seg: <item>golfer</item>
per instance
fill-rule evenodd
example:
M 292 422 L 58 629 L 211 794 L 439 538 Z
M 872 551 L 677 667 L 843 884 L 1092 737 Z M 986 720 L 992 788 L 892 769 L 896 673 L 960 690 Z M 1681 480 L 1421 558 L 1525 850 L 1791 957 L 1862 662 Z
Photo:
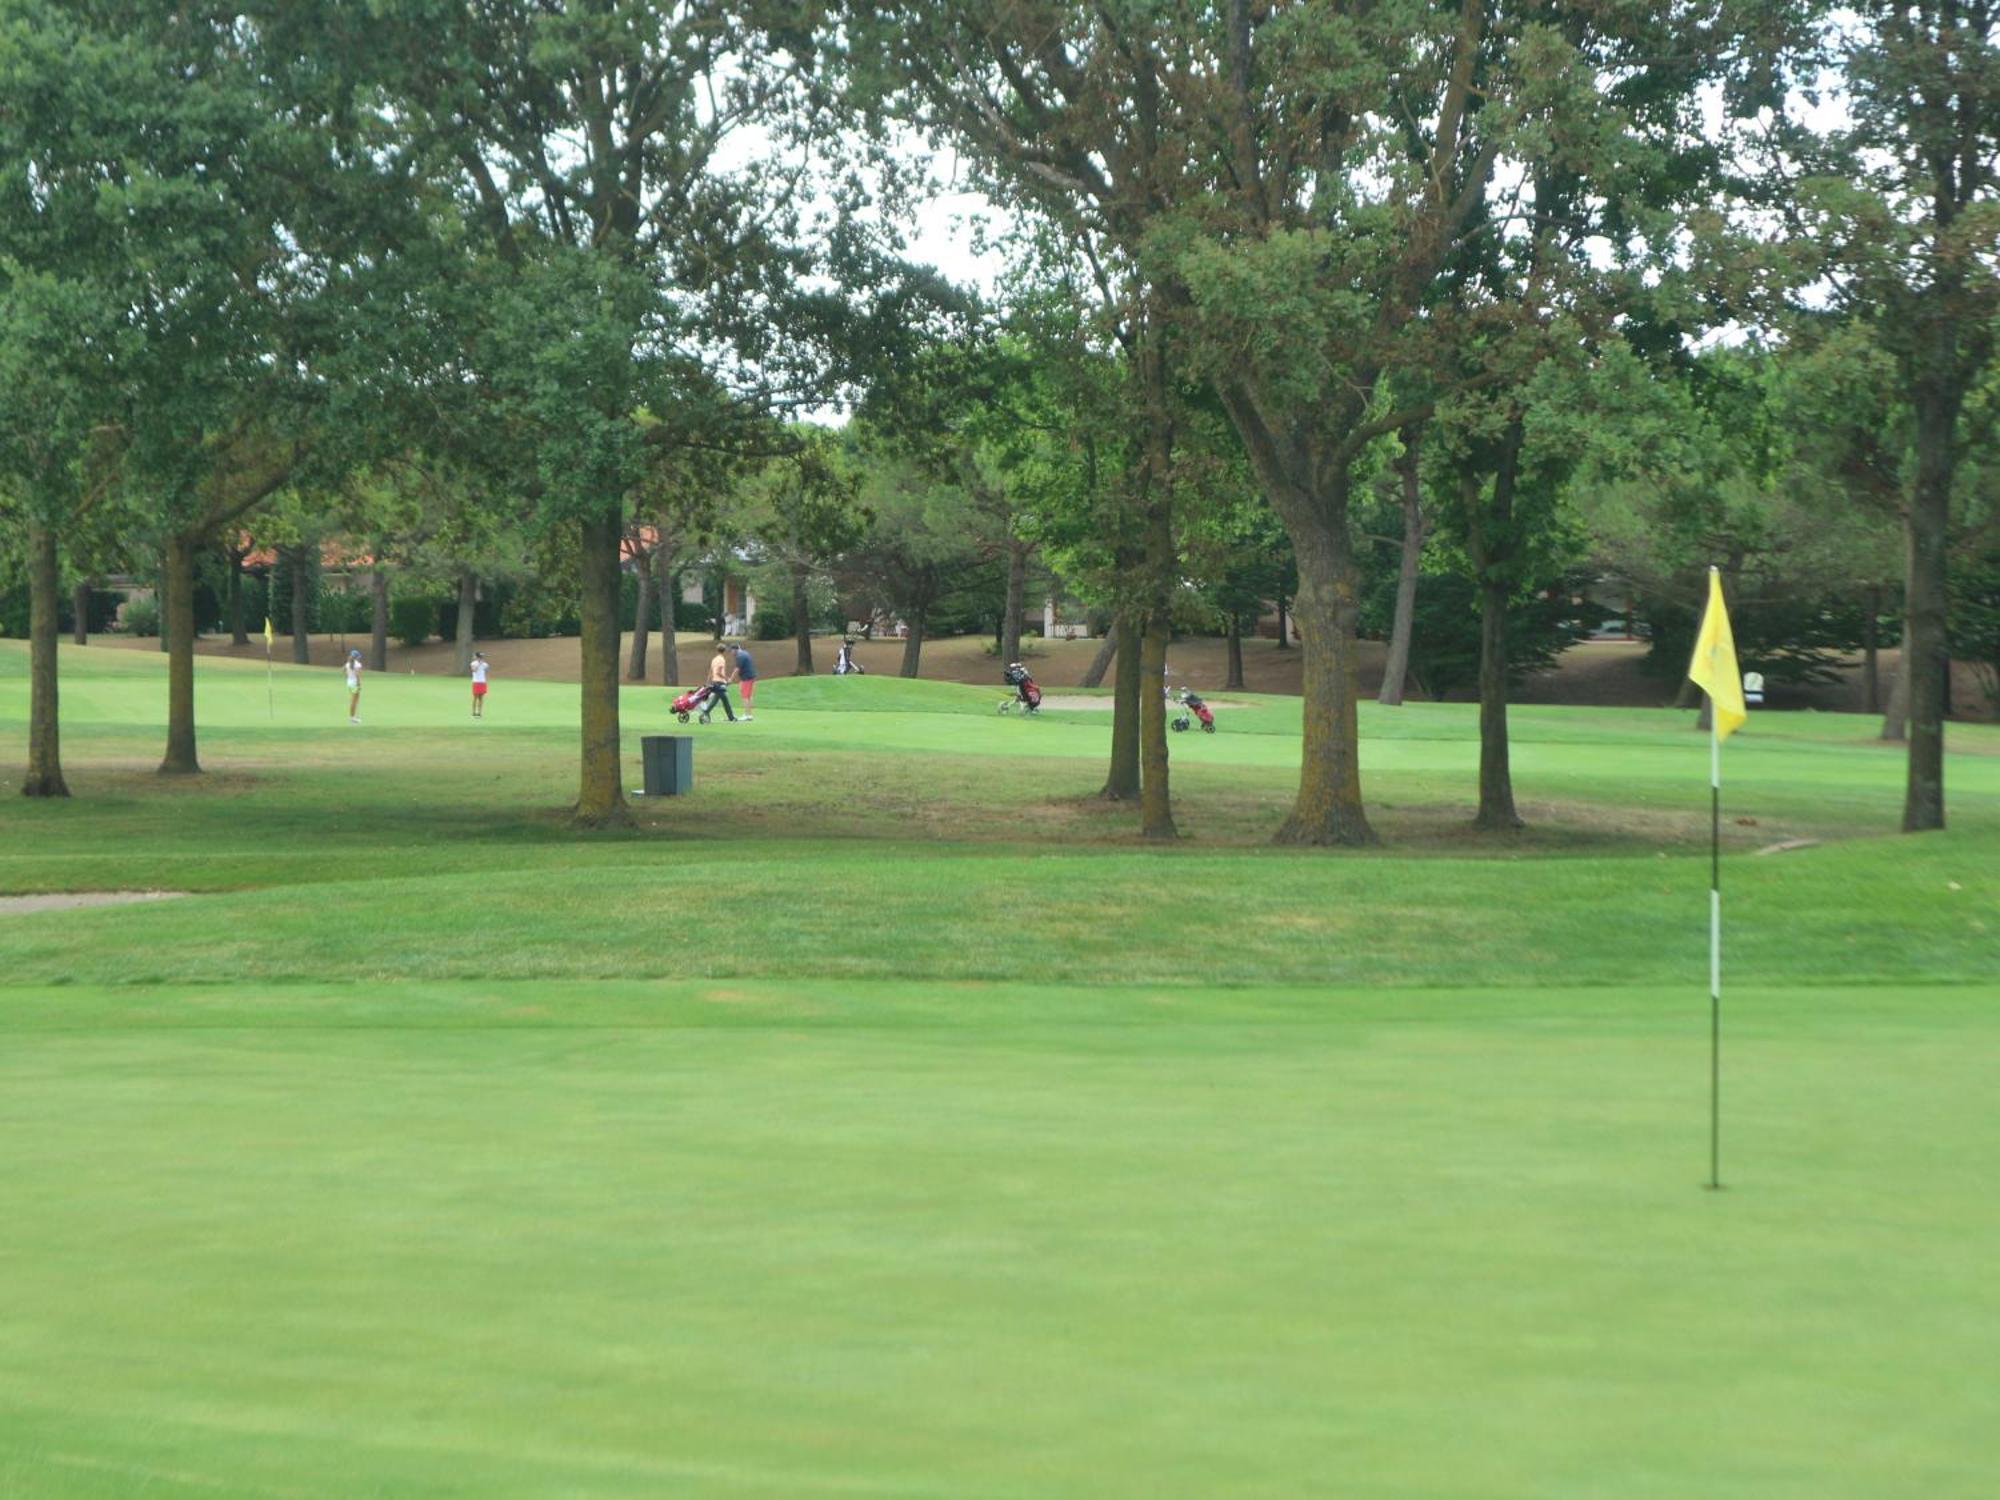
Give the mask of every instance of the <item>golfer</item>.
M 349 696 L 349 716 L 351 724 L 359 724 L 358 710 L 363 668 L 362 653 L 357 649 L 351 649 L 345 663 L 345 681 Z
M 719 642 L 709 667 L 709 680 L 707 694 L 711 702 L 719 702 L 729 723 L 735 722 L 736 717 L 731 706 L 727 689 L 731 668 L 726 648 Z
M 470 665 L 470 671 L 472 686 L 472 716 L 476 719 L 483 719 L 483 705 L 488 690 L 487 681 L 489 665 L 482 653 L 475 652 Z
M 746 723 L 752 720 L 754 688 L 757 675 L 752 657 L 747 648 L 740 644 L 735 649 L 735 674 L 745 711 L 743 718 Z

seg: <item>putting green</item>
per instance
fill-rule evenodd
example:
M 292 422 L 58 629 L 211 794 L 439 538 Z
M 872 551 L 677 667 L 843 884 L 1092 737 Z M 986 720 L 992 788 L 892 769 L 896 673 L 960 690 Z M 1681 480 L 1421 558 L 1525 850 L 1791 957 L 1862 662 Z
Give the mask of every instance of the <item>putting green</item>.
M 1465 835 L 1473 719 L 1459 707 L 1370 716 L 1370 783 L 1390 845 L 1361 857 L 1262 848 L 1296 775 L 1296 705 L 1264 701 L 1174 750 L 1187 844 L 1135 848 L 1128 815 L 1089 804 L 1108 730 L 1101 714 L 1003 722 L 980 690 L 888 681 L 768 683 L 755 724 L 703 732 L 694 798 L 639 810 L 633 833 L 577 838 L 556 812 L 573 783 L 575 689 L 496 680 L 493 720 L 471 726 L 453 683 L 376 680 L 351 731 L 320 674 L 259 671 L 202 665 L 205 779 L 160 783 L 157 662 L 64 651 L 68 805 L 0 796 L 0 892 L 157 886 L 200 892 L 175 903 L 0 916 L 0 1495 L 117 1496 L 1754 1497 L 1985 1496 L 2000 1449 L 2000 1294 L 1990 1273 L 2000 1057 L 2000 735 L 1953 727 L 1952 833 L 1893 838 L 1899 771 L 1853 720 L 1758 720 L 1731 750 L 1731 966 L 1725 1193 L 1706 1193 L 1705 752 L 1676 715 L 1524 713 L 1516 768 L 1535 832 L 1497 846 Z M 0 642 L 0 764 L 23 754 L 19 648 Z M 658 689 L 630 695 L 632 732 L 660 727 Z

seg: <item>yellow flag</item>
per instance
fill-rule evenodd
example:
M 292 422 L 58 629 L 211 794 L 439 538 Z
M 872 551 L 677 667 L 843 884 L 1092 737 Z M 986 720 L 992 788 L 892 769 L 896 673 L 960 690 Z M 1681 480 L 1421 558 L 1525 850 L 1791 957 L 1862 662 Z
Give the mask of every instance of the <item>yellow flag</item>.
M 273 629 L 270 617 L 266 616 L 264 622 L 264 638 L 268 653 L 273 644 Z
M 1713 701 L 1716 737 L 1725 739 L 1746 721 L 1747 713 L 1732 632 L 1726 609 L 1718 570 L 1711 568 L 1709 597 L 1697 637 L 1688 674 L 1689 679 L 1705 690 Z

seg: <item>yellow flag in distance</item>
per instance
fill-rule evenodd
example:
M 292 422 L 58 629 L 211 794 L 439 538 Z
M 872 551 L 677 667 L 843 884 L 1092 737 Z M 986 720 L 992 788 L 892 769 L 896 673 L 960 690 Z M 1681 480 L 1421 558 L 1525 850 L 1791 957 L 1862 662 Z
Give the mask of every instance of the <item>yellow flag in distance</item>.
M 270 617 L 266 616 L 264 622 L 264 639 L 268 651 L 273 646 L 273 629 Z
M 1710 588 L 1687 676 L 1710 696 L 1713 703 L 1715 728 L 1718 738 L 1726 738 L 1748 720 L 1740 672 L 1718 570 L 1711 568 L 1709 574 Z

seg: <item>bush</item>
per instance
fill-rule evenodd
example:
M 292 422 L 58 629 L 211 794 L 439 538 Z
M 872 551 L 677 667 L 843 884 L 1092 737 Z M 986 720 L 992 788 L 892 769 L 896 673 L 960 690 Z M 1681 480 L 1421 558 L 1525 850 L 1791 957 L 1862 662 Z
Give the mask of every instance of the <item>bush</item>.
M 706 632 L 712 630 L 714 621 L 714 612 L 706 603 L 676 599 L 674 606 L 674 623 L 676 631 L 693 631 Z
M 391 633 L 407 646 L 418 646 L 424 644 L 434 632 L 439 617 L 439 607 L 436 599 L 420 596 L 397 598 L 392 596 L 389 609 Z
M 122 611 L 119 622 L 119 629 L 124 633 L 136 636 L 157 636 L 160 632 L 160 609 L 156 597 L 137 597 L 127 602 Z
M 302 576 L 307 597 L 306 628 L 310 631 L 323 628 L 318 624 L 323 595 L 320 565 L 317 547 L 282 547 L 269 573 L 268 597 L 272 604 L 271 617 L 277 632 L 291 634 L 293 614 L 293 571 L 296 563 Z
M 794 633 L 792 613 L 789 603 L 770 601 L 759 603 L 754 617 L 752 630 L 755 639 L 769 641 L 789 639 Z
M 260 635 L 264 619 L 270 615 L 268 589 L 265 578 L 257 573 L 245 572 L 240 581 L 243 615 L 246 628 L 253 636 Z M 275 616 L 271 616 L 275 628 L 277 622 Z
M 509 598 L 501 613 L 499 635 L 511 638 L 538 638 L 579 633 L 581 624 L 574 611 L 575 605 L 558 599 L 536 582 L 530 582 Z
M 87 614 L 87 628 L 92 634 L 101 633 L 112 628 L 122 596 L 108 590 L 94 590 L 90 593 Z M 58 601 L 59 629 L 66 634 L 74 629 L 74 608 L 70 592 L 65 590 Z
M 373 595 L 363 590 L 327 590 L 320 595 L 318 629 L 324 633 L 366 634 L 373 629 Z

